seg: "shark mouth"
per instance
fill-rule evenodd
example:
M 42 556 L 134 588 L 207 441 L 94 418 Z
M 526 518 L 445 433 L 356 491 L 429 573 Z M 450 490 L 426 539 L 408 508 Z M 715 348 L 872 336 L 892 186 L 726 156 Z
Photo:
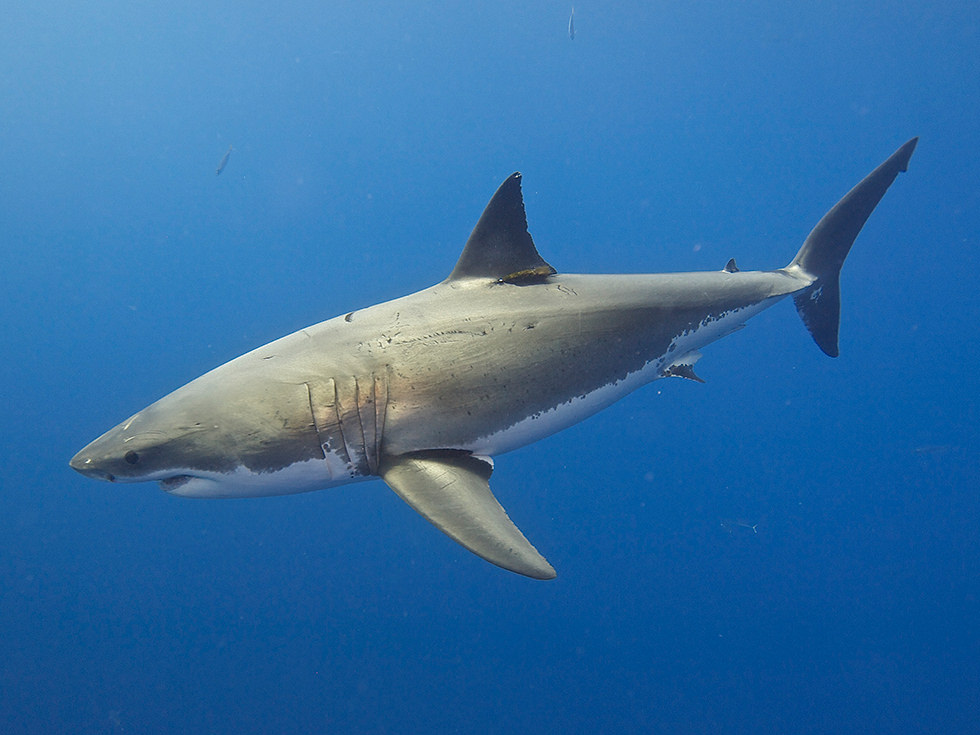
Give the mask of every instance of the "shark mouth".
M 181 487 L 189 482 L 194 478 L 191 475 L 181 474 L 159 480 L 159 484 L 162 489 L 167 492 L 171 492 Z

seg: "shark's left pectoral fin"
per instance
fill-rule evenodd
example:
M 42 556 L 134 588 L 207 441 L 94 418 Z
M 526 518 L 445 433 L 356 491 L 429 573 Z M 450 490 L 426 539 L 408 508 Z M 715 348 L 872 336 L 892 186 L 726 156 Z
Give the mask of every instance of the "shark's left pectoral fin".
M 556 575 L 555 570 L 528 541 L 510 519 L 490 490 L 489 483 L 492 467 L 488 462 L 463 452 L 447 450 L 435 450 L 383 458 L 378 473 L 396 493 L 420 514 L 453 539 L 485 560 L 508 570 L 537 579 L 553 579 Z

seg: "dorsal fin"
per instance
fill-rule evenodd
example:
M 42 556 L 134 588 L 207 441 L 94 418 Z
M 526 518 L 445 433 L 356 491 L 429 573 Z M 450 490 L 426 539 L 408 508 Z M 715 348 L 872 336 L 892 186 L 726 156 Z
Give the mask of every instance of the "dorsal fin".
M 739 272 L 739 269 L 734 258 L 730 258 L 723 270 L 725 272 L 730 273 L 734 273 Z
M 491 199 L 471 234 L 455 267 L 447 280 L 471 278 L 490 278 L 505 281 L 516 275 L 531 273 L 555 273 L 554 269 L 538 254 L 528 230 L 521 188 L 521 173 L 515 172 L 503 182 Z

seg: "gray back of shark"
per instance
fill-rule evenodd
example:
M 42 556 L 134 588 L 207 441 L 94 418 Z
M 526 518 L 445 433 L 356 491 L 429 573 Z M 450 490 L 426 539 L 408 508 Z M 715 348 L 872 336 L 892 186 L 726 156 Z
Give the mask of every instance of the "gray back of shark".
M 905 170 L 915 145 L 913 138 L 864 179 L 819 222 L 786 268 L 742 273 L 733 260 L 717 272 L 619 275 L 561 275 L 539 255 L 528 231 L 518 172 L 507 179 L 490 200 L 449 278 L 431 288 L 314 325 L 234 359 L 169 394 L 89 444 L 70 461 L 84 475 L 113 482 L 156 481 L 171 494 L 204 497 L 241 497 L 302 492 L 378 477 L 428 520 L 472 552 L 506 569 L 538 579 L 554 578 L 555 571 L 513 524 L 490 490 L 492 458 L 572 425 L 652 380 L 669 376 L 700 380 L 692 369 L 704 346 L 742 327 L 747 319 L 789 295 L 818 346 L 829 356 L 838 355 L 839 271 L 857 234 L 898 173 Z

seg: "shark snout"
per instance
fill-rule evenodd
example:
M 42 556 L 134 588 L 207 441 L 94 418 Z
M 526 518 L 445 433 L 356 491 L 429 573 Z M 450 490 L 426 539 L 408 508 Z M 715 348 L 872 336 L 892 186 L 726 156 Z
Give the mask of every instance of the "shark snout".
M 95 460 L 87 448 L 77 453 L 69 462 L 70 467 L 87 477 L 112 482 L 116 479 L 115 475 L 104 468 Z
M 140 435 L 130 436 L 122 425 L 93 441 L 76 454 L 68 463 L 72 468 L 87 477 L 112 482 L 131 482 L 143 479 L 147 442 L 139 440 L 145 438 Z

